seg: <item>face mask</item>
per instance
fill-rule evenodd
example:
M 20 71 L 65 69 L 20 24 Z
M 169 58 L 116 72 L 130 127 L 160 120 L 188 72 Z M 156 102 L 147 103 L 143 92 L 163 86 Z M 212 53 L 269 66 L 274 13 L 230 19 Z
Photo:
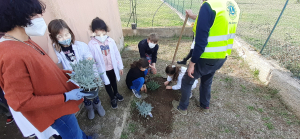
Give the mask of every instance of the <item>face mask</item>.
M 102 36 L 95 36 L 95 39 L 99 40 L 101 43 L 104 43 L 106 40 L 108 36 L 106 35 Z
M 31 19 L 32 24 L 27 26 L 28 27 L 24 27 L 25 29 L 26 34 L 29 36 L 42 36 L 44 35 L 47 28 L 47 26 L 43 18 L 36 18 L 32 20 Z
M 58 43 L 62 45 L 66 45 L 69 46 L 71 42 L 71 38 L 61 41 L 58 41 Z
M 150 49 L 151 47 L 151 49 L 155 47 L 156 44 L 150 42 L 148 43 L 149 47 Z

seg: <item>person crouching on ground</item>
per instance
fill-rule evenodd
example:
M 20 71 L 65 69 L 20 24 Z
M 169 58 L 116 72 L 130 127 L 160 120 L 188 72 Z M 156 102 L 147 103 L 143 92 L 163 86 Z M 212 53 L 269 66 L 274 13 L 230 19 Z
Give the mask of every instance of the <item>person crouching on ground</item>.
M 78 41 L 75 41 L 75 36 L 72 31 L 63 19 L 53 19 L 49 24 L 48 29 L 50 38 L 52 41 L 55 50 L 54 50 L 58 59 L 58 64 L 61 64 L 64 70 L 73 70 L 70 64 L 71 63 L 75 63 L 81 60 L 86 59 L 93 60 L 93 57 L 86 43 Z M 95 108 L 100 116 L 104 116 L 105 115 L 105 111 L 101 104 L 98 94 L 95 96 L 90 96 L 84 97 L 84 102 L 86 110 L 87 108 L 88 114 L 88 118 L 93 120 L 95 116 L 94 111 Z M 96 72 L 98 77 L 98 72 L 95 68 L 95 74 Z
M 140 58 L 146 58 L 150 64 L 149 69 L 152 69 L 148 71 L 154 74 L 158 73 L 157 72 L 155 65 L 156 67 L 157 58 L 157 54 L 159 47 L 158 43 L 157 45 L 159 38 L 158 40 L 158 35 L 155 33 L 151 33 L 148 38 L 143 40 L 139 42 L 138 46 L 140 55 Z
M 79 92 L 83 89 L 75 89 L 78 87 L 70 82 L 68 82 L 69 76 L 65 74 L 69 71 L 64 71 L 59 68 L 40 46 L 30 39 L 29 36 L 43 36 L 47 28 L 47 26 L 41 14 L 45 11 L 45 6 L 40 0 L 27 0 L 15 1 L 8 0 L 0 2 L 0 32 L 6 32 L 3 38 L 8 40 L 0 43 L 0 68 L 2 71 L 0 74 L 0 85 L 4 92 L 9 106 L 15 110 L 21 112 L 41 133 L 50 126 L 56 130 L 60 134 L 62 138 L 67 139 L 97 138 L 97 134 L 88 137 L 80 128 L 74 113 L 79 110 L 78 106 L 84 100 L 82 99 L 86 94 Z
M 141 60 L 135 61 L 131 64 L 131 68 L 128 73 L 126 77 L 126 84 L 128 88 L 128 89 L 132 90 L 133 94 L 138 98 L 142 98 L 141 97 L 140 91 L 144 91 L 147 92 L 147 88 L 145 82 L 145 76 L 146 76 L 148 72 L 147 68 L 149 67 L 149 63 L 147 59 L 143 58 L 139 59 Z
M 117 103 L 118 101 L 122 101 L 124 100 L 123 96 L 119 94 L 117 86 L 117 81 L 121 80 L 120 79 L 120 75 L 123 75 L 123 65 L 120 53 L 114 40 L 107 35 L 108 30 L 109 31 L 108 27 L 105 22 L 101 19 L 97 17 L 93 19 L 90 27 L 95 36 L 93 36 L 88 44 L 89 47 L 94 59 L 95 59 L 98 71 L 100 75 L 100 76 L 104 82 L 106 91 L 110 97 L 111 101 L 111 107 L 114 109 L 118 108 L 117 107 Z
M 168 65 L 165 70 L 166 74 L 168 75 L 167 80 L 164 84 L 166 87 L 166 89 L 170 89 L 177 90 L 181 89 L 182 77 L 183 79 L 184 74 L 185 74 L 187 69 L 186 67 L 182 67 L 173 65 Z M 195 80 L 195 81 L 192 86 L 192 90 L 196 88 L 198 81 L 199 80 Z M 169 83 L 172 81 L 176 81 L 177 83 L 177 84 L 173 86 L 169 86 Z M 192 93 L 191 91 L 190 98 L 192 98 Z

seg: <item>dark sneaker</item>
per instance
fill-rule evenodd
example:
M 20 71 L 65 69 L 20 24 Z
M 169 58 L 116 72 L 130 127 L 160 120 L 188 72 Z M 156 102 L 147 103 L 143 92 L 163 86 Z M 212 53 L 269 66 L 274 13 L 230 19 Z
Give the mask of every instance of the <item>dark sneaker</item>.
M 123 96 L 118 93 L 117 92 L 116 97 L 118 100 L 119 101 L 123 101 L 124 100 Z
M 115 109 L 118 107 L 117 104 L 118 100 L 116 98 L 112 100 L 111 101 L 111 106 L 114 110 Z
M 175 100 L 172 101 L 173 108 L 180 112 L 182 115 L 187 115 L 187 110 L 180 110 L 182 109 L 178 108 L 179 104 L 179 102 Z
M 14 118 L 12 116 L 8 116 L 10 117 L 7 117 L 6 124 L 10 124 L 14 122 Z
M 141 98 L 140 92 L 134 89 L 132 89 L 132 91 L 137 98 Z
M 183 60 L 181 61 L 177 61 L 177 64 L 181 64 L 186 65 L 187 61 Z

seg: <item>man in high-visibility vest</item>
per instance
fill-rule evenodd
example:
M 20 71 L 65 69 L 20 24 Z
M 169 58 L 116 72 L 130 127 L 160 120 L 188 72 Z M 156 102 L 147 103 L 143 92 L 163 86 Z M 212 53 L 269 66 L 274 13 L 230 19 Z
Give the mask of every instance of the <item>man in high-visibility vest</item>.
M 201 79 L 200 89 L 200 101 L 197 101 L 197 105 L 203 110 L 205 114 L 209 114 L 209 106 L 211 95 L 211 86 L 214 74 L 215 74 L 216 70 L 220 69 L 226 60 L 228 55 L 230 55 L 233 44 L 240 13 L 240 10 L 237 4 L 234 0 L 206 0 L 201 7 L 198 16 L 195 38 L 195 45 L 190 63 L 187 71 L 184 76 L 182 80 L 181 91 L 182 95 L 179 102 L 174 100 L 172 103 L 173 107 L 181 113 L 181 114 L 186 115 L 187 113 L 187 108 L 189 104 L 189 99 L 191 91 L 191 88 L 195 80 L 199 78 Z

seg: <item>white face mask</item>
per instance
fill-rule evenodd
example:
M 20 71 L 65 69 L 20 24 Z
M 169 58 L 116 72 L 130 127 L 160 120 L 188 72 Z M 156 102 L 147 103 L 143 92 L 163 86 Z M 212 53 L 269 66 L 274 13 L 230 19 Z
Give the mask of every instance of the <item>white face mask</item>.
M 106 35 L 102 36 L 95 36 L 95 40 L 96 39 L 103 43 L 105 42 L 108 36 Z
M 151 49 L 155 47 L 156 44 L 150 42 L 148 43 L 149 47 L 150 49 L 151 47 Z
M 47 28 L 47 26 L 43 18 L 36 18 L 32 20 L 31 19 L 32 24 L 27 26 L 28 27 L 24 27 L 25 29 L 26 34 L 29 36 L 42 36 L 44 35 Z

